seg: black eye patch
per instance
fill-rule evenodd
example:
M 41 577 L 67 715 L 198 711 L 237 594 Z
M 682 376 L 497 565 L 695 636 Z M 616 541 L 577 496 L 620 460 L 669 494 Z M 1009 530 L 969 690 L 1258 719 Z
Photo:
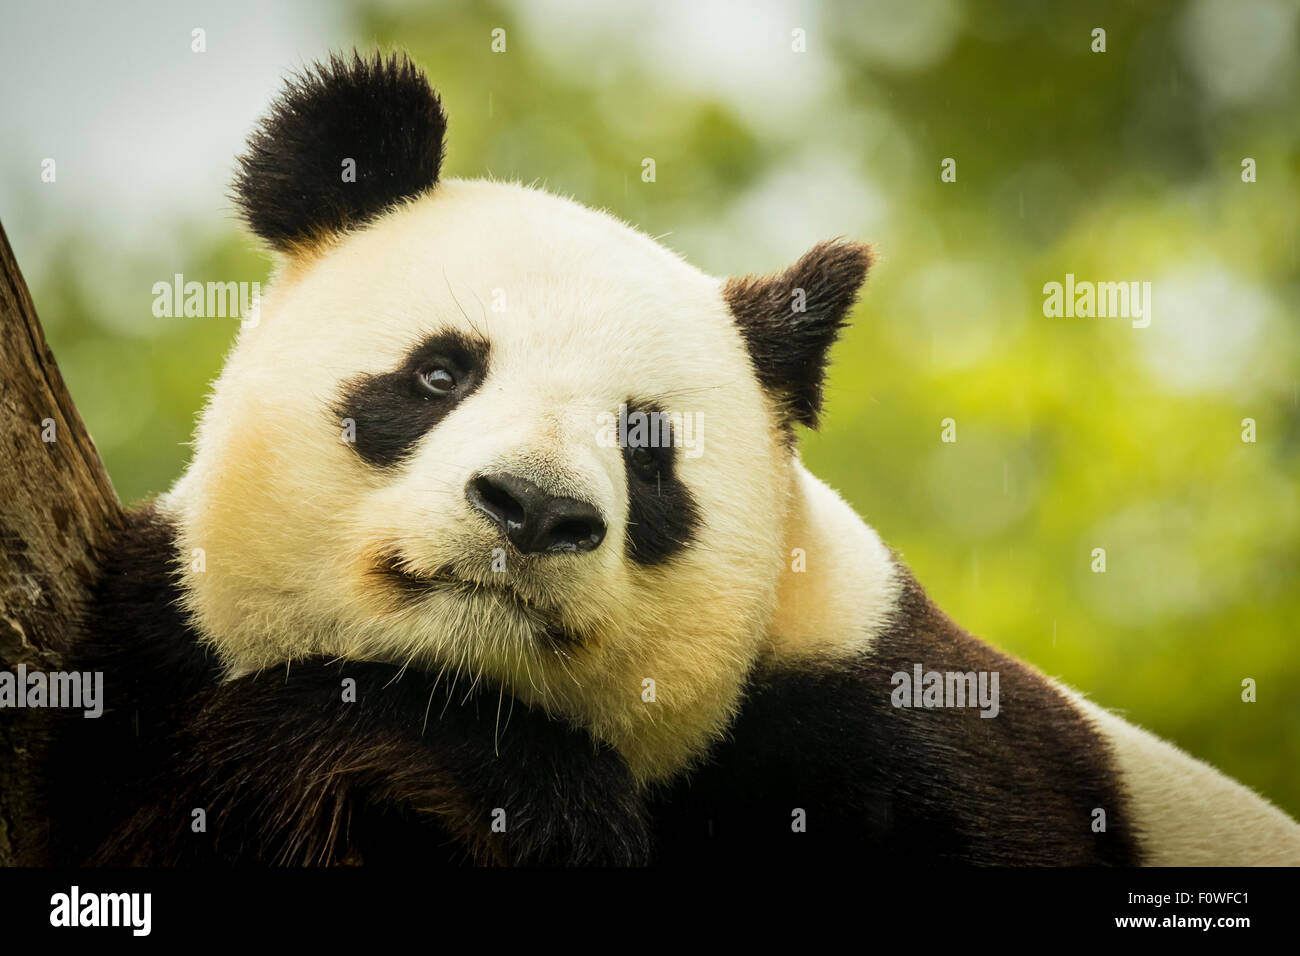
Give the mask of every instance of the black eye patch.
M 628 557 L 641 565 L 656 565 L 664 562 L 688 546 L 694 538 L 700 519 L 698 507 L 688 488 L 677 478 L 674 436 L 669 416 L 651 404 L 629 400 L 619 412 L 618 434 L 624 458 L 628 490 L 629 514 L 626 546 Z
M 486 341 L 457 332 L 446 332 L 431 336 L 413 348 L 400 368 L 388 373 L 362 375 L 347 382 L 333 410 L 345 435 L 353 436 L 352 447 L 365 462 L 381 468 L 398 464 L 420 439 L 478 387 L 487 374 L 489 347 Z

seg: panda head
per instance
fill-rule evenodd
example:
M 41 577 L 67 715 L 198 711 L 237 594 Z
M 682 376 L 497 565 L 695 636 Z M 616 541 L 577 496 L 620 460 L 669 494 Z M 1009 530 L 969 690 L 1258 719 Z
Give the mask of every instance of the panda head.
M 236 200 L 249 226 L 277 253 L 277 271 L 256 323 L 246 324 L 202 415 L 192 464 L 165 502 L 178 523 L 186 605 L 200 630 L 235 675 L 315 654 L 407 662 L 466 688 L 482 680 L 584 726 L 618 746 L 643 780 L 661 776 L 686 762 L 728 718 L 773 612 L 793 483 L 793 427 L 816 423 L 825 358 L 869 266 L 866 246 L 823 242 L 780 276 L 718 281 L 612 216 L 516 183 L 438 179 L 446 122 L 438 97 L 408 59 L 336 58 L 291 82 L 252 137 L 236 182 Z

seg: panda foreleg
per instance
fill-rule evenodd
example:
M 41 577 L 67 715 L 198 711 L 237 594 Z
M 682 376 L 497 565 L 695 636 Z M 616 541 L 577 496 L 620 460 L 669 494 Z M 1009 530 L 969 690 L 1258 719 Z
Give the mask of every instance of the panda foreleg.
M 639 797 L 624 762 L 608 747 L 517 702 L 504 701 L 498 727 L 498 695 L 481 693 L 467 698 L 431 687 L 434 678 L 383 664 L 307 661 L 281 672 L 252 675 L 228 682 L 194 698 L 194 716 L 166 744 L 167 766 L 144 791 L 151 795 L 101 846 L 92 862 L 139 865 L 242 862 L 275 865 L 323 865 L 357 863 L 465 863 L 512 865 L 640 864 L 649 856 L 648 837 Z M 344 679 L 355 680 L 354 702 L 344 701 Z

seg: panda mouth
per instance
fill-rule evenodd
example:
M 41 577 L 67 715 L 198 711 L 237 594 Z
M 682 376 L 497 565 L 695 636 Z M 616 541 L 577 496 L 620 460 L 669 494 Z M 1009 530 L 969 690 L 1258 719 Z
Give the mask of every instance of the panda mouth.
M 545 639 L 548 644 L 557 649 L 573 647 L 581 643 L 580 639 L 558 620 L 554 612 L 537 605 L 507 583 L 489 583 L 473 580 L 460 576 L 448 565 L 429 572 L 414 569 L 396 553 L 390 552 L 383 555 L 378 562 L 378 570 L 412 600 L 433 594 L 443 594 L 474 600 L 495 598 L 509 607 L 527 621 L 534 633 Z

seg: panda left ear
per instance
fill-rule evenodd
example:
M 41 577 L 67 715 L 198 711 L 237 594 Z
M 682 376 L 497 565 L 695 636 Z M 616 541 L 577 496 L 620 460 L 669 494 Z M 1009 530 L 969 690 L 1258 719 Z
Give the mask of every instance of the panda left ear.
M 836 240 L 819 243 L 790 268 L 775 276 L 731 278 L 722 291 L 743 337 L 761 384 L 777 399 L 784 416 L 782 424 L 790 428 L 795 422 L 815 428 L 822 405 L 822 388 L 829 350 L 843 327 L 872 262 L 872 252 L 867 244 Z
M 398 204 L 434 188 L 442 164 L 446 119 L 439 99 L 422 71 L 403 53 L 363 57 L 354 50 L 351 57 L 334 55 L 290 80 L 249 140 L 245 154 L 240 157 L 233 198 L 247 224 L 277 251 L 290 253 L 350 228 L 361 226 Z

